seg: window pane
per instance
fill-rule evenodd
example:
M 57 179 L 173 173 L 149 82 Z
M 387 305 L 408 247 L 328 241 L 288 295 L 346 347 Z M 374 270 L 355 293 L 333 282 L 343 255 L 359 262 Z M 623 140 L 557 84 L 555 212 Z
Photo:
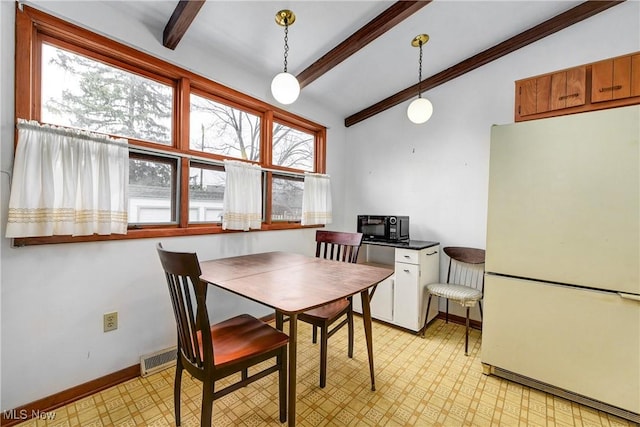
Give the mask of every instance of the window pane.
M 152 223 L 168 223 L 176 221 L 175 210 L 173 202 L 175 194 L 173 184 L 175 180 L 175 163 L 171 161 L 156 161 L 136 157 L 132 154 L 129 161 L 129 203 L 128 207 L 129 223 L 135 224 Z
M 219 167 L 200 165 L 195 166 L 191 164 L 189 174 L 189 222 L 222 222 L 223 200 L 226 176 L 223 168 Z
M 211 100 L 191 93 L 190 108 L 190 149 L 252 161 L 260 161 L 260 117 L 249 113 Z
M 300 221 L 302 216 L 302 211 L 303 189 L 304 184 L 303 179 L 299 179 L 286 177 L 276 177 L 274 174 L 272 186 L 272 221 Z
M 42 105 L 41 118 L 44 122 L 148 141 L 171 146 L 171 132 L 173 96 L 172 87 L 94 60 L 44 43 L 42 49 Z
M 300 131 L 279 123 L 274 122 L 273 137 L 273 150 L 272 148 L 273 164 L 275 165 L 299 169 L 307 171 L 314 171 L 314 153 L 315 139 L 313 134 Z

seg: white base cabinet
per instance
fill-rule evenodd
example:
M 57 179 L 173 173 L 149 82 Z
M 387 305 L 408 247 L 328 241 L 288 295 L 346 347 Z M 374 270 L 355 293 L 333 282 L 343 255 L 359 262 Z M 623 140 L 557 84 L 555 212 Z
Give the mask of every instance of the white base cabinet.
M 371 301 L 371 312 L 373 318 L 416 332 L 423 327 L 427 302 L 426 284 L 439 282 L 439 262 L 440 248 L 438 242 L 418 241 L 411 241 L 407 243 L 397 243 L 367 242 L 363 244 L 360 255 L 360 262 L 393 266 L 395 274 L 379 284 Z M 429 322 L 438 315 L 438 304 L 432 302 L 429 315 Z M 355 312 L 362 313 L 361 303 L 359 295 L 354 297 L 353 303 Z

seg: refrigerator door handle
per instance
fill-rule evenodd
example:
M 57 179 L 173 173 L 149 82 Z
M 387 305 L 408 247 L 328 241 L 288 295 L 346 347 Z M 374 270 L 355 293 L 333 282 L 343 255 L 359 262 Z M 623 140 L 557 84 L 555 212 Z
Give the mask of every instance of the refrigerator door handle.
M 621 298 L 628 299 L 640 302 L 640 295 L 618 292 L 618 294 Z

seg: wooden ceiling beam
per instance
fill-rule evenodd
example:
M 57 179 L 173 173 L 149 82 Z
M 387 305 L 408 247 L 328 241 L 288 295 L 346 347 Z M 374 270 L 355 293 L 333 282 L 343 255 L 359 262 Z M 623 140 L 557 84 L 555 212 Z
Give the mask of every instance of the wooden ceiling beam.
M 168 48 L 174 50 L 182 38 L 193 21 L 206 0 L 180 0 L 163 31 L 163 45 Z
M 320 58 L 307 68 L 296 76 L 301 88 L 305 87 L 371 42 L 382 35 L 414 13 L 430 3 L 433 0 L 419 0 L 417 1 L 398 1 L 361 28 Z
M 589 0 L 579 5 L 494 46 L 428 78 L 423 80 L 421 84 L 417 83 L 363 110 L 350 116 L 345 119 L 345 126 L 349 127 L 416 96 L 419 90 L 424 92 L 454 79 L 479 67 L 502 57 L 532 43 L 610 8 L 626 0 L 603 1 L 597 0 Z

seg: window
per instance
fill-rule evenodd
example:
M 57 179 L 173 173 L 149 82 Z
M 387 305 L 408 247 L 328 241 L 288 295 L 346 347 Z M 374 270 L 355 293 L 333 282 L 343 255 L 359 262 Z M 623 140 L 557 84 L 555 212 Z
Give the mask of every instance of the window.
M 260 161 L 261 125 L 261 117 L 233 107 L 192 93 L 190 108 L 190 149 L 246 160 Z
M 224 159 L 233 159 L 255 163 L 263 167 L 264 207 L 263 230 L 300 227 L 304 172 L 325 173 L 325 128 L 319 125 L 136 50 L 72 25 L 25 5 L 22 10 L 16 9 L 16 51 L 25 53 L 16 56 L 16 94 L 16 117 L 128 138 L 130 149 L 129 204 L 129 231 L 127 235 L 71 237 L 64 236 L 22 239 L 15 244 L 31 244 L 197 234 L 221 232 L 221 214 L 225 182 Z
M 225 185 L 225 173 L 223 167 L 192 163 L 189 170 L 189 223 L 206 222 L 222 222 L 223 200 Z
M 138 225 L 143 224 L 176 223 L 176 207 L 174 202 L 176 193 L 176 161 L 130 153 L 129 162 L 129 188 L 128 219 L 129 223 Z
M 302 208 L 304 181 L 303 178 L 296 177 L 274 176 L 272 187 L 272 213 L 271 217 L 272 221 L 300 221 L 302 217 Z
M 298 130 L 284 124 L 274 122 L 273 131 L 272 155 L 274 165 L 300 169 L 311 172 L 314 170 L 314 147 L 315 139 L 313 133 Z
M 112 135 L 138 139 L 166 145 L 171 145 L 171 132 L 173 91 L 171 86 L 117 68 L 45 43 L 42 43 L 41 120 L 47 123 L 73 127 Z

